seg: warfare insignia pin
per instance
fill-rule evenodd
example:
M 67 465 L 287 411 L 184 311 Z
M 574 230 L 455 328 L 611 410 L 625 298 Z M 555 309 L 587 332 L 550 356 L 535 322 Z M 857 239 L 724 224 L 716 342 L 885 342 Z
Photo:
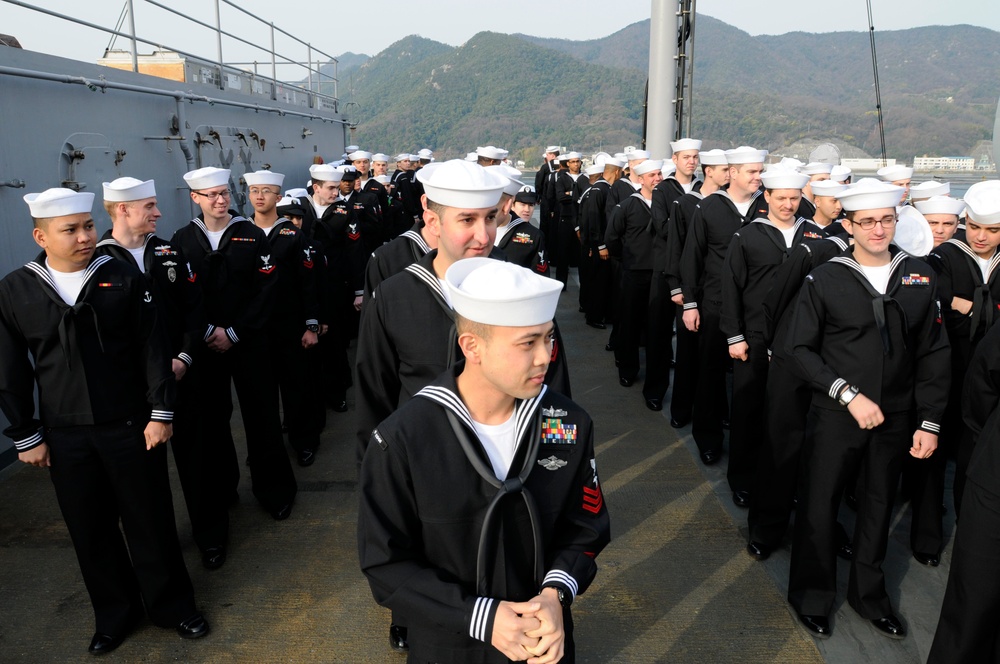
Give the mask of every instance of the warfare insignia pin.
M 560 459 L 553 455 L 545 459 L 538 460 L 537 463 L 547 470 L 554 471 L 568 465 L 568 462 Z
M 555 408 L 543 408 L 541 411 L 543 417 L 562 417 L 568 415 L 568 412 L 564 410 Z
M 173 284 L 176 280 L 177 275 L 175 267 L 169 267 L 167 271 L 167 275 L 168 279 Z

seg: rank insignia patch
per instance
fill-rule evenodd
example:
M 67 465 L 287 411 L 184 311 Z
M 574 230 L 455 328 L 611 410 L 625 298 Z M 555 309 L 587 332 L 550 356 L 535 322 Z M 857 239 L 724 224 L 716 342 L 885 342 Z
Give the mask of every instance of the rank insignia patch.
M 577 426 L 573 424 L 563 424 L 560 418 L 548 418 L 544 420 L 542 427 L 542 442 L 549 444 L 576 444 L 577 434 Z
M 906 276 L 902 277 L 902 286 L 930 286 L 930 279 L 931 278 L 917 274 L 911 274 Z

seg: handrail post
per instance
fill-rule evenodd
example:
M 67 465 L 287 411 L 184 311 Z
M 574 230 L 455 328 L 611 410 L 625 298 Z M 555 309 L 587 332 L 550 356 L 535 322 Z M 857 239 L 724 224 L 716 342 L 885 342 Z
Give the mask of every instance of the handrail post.
M 133 0 L 128 0 L 128 10 L 130 30 L 131 54 L 133 72 L 138 74 L 137 45 L 134 12 L 134 5 Z
M 275 30 L 273 20 L 270 24 L 271 52 L 272 66 L 272 86 L 271 99 L 276 101 L 277 97 L 276 63 L 275 46 Z
M 217 39 L 217 47 L 219 70 L 219 88 L 225 90 L 224 71 L 224 66 L 222 46 L 222 36 L 221 21 L 220 4 L 219 0 L 215 0 L 216 25 Z

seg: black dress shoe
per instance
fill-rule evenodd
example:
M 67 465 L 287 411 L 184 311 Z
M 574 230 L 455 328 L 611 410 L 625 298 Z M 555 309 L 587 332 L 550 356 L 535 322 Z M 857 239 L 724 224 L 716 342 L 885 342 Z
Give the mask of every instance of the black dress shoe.
M 331 409 L 335 411 L 340 413 L 347 412 L 348 408 L 346 399 L 334 399 L 330 401 L 330 405 Z
M 852 542 L 848 541 L 840 545 L 836 551 L 836 555 L 840 558 L 844 560 L 850 561 L 853 559 L 854 551 Z
M 270 511 L 271 516 L 277 521 L 286 520 L 290 516 L 292 509 L 292 503 L 290 502 L 286 504 Z
M 227 555 L 226 545 L 207 547 L 202 553 L 202 560 L 204 568 L 211 570 L 218 569 L 225 563 Z
M 389 635 L 390 647 L 397 652 L 407 652 L 409 649 L 407 638 L 407 628 L 394 624 L 390 624 Z
M 676 429 L 682 428 L 686 426 L 690 423 L 690 419 L 681 419 L 673 417 L 670 420 L 670 426 Z
M 923 565 L 933 567 L 937 567 L 940 563 L 939 554 L 925 553 L 913 551 L 913 558 Z
M 310 466 L 314 463 L 316 455 L 316 451 L 310 448 L 306 448 L 298 452 L 297 457 L 298 465 L 305 467 Z
M 646 398 L 645 403 L 647 408 L 653 411 L 662 411 L 662 399 L 654 398 Z
M 209 624 L 201 614 L 194 614 L 194 615 L 179 623 L 176 628 L 178 635 L 184 639 L 196 639 L 206 636 L 210 630 Z
M 596 322 L 586 321 L 586 325 L 593 328 L 603 330 L 607 327 L 604 323 Z
M 614 351 L 613 343 L 612 345 L 609 341 L 604 347 L 605 351 L 610 352 Z
M 735 505 L 739 507 L 749 507 L 750 501 L 750 492 L 745 490 L 737 490 L 733 491 L 732 498 Z
M 891 614 L 878 619 L 870 620 L 871 623 L 879 633 L 893 639 L 903 639 L 906 635 L 906 630 L 899 618 Z
M 768 559 L 772 552 L 772 548 L 762 543 L 751 540 L 747 545 L 746 549 L 749 555 L 756 560 L 761 561 Z
M 827 616 L 798 614 L 798 617 L 802 625 L 815 637 L 822 639 L 829 638 L 832 634 L 832 629 Z
M 700 458 L 704 465 L 712 465 L 718 462 L 721 457 L 721 452 L 712 450 L 700 453 Z
M 87 651 L 94 655 L 103 655 L 114 651 L 125 640 L 125 635 L 117 636 L 113 636 L 99 633 L 95 633 Z
M 620 385 L 624 387 L 631 387 L 634 383 L 634 379 L 630 379 L 625 377 L 620 377 L 619 380 Z

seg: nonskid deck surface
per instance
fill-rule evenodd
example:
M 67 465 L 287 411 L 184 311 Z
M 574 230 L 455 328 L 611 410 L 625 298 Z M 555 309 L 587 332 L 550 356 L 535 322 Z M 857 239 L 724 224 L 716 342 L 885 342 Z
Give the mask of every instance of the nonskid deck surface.
M 784 547 L 763 564 L 745 554 L 746 512 L 732 505 L 723 464 L 701 467 L 689 429 L 673 430 L 667 413 L 646 410 L 639 386 L 620 388 L 611 353 L 604 352 L 607 332 L 586 327 L 578 308 L 576 275 L 560 301 L 559 320 L 569 358 L 575 399 L 591 413 L 596 423 L 598 467 L 612 518 L 613 541 L 599 558 L 599 574 L 590 589 L 573 604 L 580 662 L 762 662 L 911 663 L 925 660 L 933 636 L 950 560 L 950 543 L 939 568 L 924 568 L 908 554 L 909 510 L 905 503 L 894 519 L 886 568 L 890 596 L 909 627 L 910 635 L 898 643 L 878 635 L 844 603 L 848 563 L 839 562 L 840 592 L 832 639 L 817 643 L 800 628 L 785 599 L 789 551 Z M 198 641 L 181 641 L 174 632 L 143 623 L 110 658 L 120 662 L 405 662 L 388 648 L 389 612 L 375 605 L 358 566 L 355 532 L 357 505 L 354 457 L 355 410 L 352 389 L 348 414 L 330 413 L 316 464 L 305 469 L 293 464 L 300 488 L 291 519 L 276 523 L 253 499 L 244 467 L 239 504 L 232 509 L 229 560 L 217 571 L 205 571 L 193 541 L 177 478 L 171 466 L 178 529 L 199 605 L 212 625 L 211 635 Z M 86 649 L 93 631 L 93 615 L 47 472 L 17 464 L 3 472 L 0 484 L 0 587 L 4 609 L 0 614 L 0 660 L 13 662 L 88 661 Z M 238 414 L 234 432 L 241 460 L 246 454 Z M 949 490 L 947 532 L 955 528 Z M 853 515 L 845 511 L 841 518 L 853 526 Z

